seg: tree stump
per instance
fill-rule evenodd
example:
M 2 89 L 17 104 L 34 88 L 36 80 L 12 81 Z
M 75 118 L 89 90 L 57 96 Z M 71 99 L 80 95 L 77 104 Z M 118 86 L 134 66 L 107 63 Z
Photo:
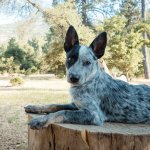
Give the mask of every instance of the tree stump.
M 29 128 L 28 131 L 28 149 L 31 150 L 150 150 L 150 125 L 139 125 L 116 123 L 105 123 L 104 125 L 100 126 L 83 125 L 69 124 L 52 124 L 45 128 L 38 130 L 33 130 Z M 37 116 L 39 115 L 35 115 L 29 114 L 29 120 Z

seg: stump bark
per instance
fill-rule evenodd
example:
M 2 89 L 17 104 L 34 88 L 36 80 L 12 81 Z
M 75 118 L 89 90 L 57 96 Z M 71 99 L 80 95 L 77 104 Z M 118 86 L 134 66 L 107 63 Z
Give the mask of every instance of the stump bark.
M 29 128 L 28 129 L 28 149 L 31 150 L 150 150 L 150 125 L 139 125 L 115 123 L 106 123 L 102 126 L 78 125 L 72 124 L 52 124 L 45 128 L 38 130 L 33 130 Z M 35 115 L 29 114 L 29 120 L 37 116 L 39 115 Z

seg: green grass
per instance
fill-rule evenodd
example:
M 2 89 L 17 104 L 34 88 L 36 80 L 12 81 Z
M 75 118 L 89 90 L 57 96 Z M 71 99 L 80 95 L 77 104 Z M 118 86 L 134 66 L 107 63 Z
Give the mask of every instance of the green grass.
M 0 150 L 6 149 L 10 149 L 23 150 L 27 149 L 27 123 L 28 121 L 26 113 L 24 111 L 24 106 L 30 104 L 41 104 L 60 103 L 68 103 L 69 101 L 69 95 L 67 92 L 44 90 L 10 90 L 4 91 L 6 90 L 1 90 L 0 93 L 0 140 Z

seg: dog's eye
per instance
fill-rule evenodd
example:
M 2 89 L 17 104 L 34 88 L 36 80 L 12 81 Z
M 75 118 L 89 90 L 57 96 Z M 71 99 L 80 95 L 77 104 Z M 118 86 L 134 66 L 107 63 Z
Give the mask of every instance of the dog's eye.
M 88 66 L 92 63 L 90 61 L 86 61 L 84 62 L 83 63 L 84 66 Z
M 69 63 L 74 63 L 74 59 L 69 57 L 68 60 Z

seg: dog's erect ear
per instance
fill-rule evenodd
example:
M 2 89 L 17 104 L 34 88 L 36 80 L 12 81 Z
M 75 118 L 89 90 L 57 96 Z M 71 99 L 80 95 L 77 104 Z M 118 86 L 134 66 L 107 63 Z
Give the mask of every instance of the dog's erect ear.
M 78 35 L 74 27 L 72 26 L 70 26 L 67 31 L 64 45 L 64 48 L 66 52 L 70 51 L 73 47 L 74 45 L 79 44 Z
M 97 36 L 91 44 L 90 46 L 92 49 L 92 50 L 97 58 L 99 59 L 100 58 L 104 55 L 105 50 L 107 42 L 107 33 L 106 32 L 102 32 L 101 34 Z

